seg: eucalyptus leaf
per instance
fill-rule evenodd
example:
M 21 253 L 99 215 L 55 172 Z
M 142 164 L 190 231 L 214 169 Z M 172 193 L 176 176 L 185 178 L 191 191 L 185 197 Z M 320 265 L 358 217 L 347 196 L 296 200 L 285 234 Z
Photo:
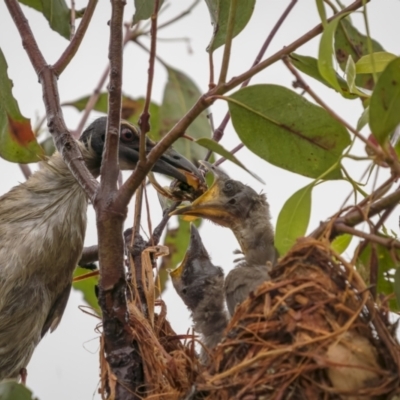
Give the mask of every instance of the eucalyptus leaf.
M 334 50 L 334 38 L 336 30 L 341 18 L 343 18 L 349 13 L 345 13 L 333 19 L 325 28 L 321 37 L 319 48 L 318 63 L 318 67 L 322 77 L 334 88 L 341 93 L 342 91 L 340 86 L 337 80 L 336 73 L 333 62 Z
M 206 3 L 209 10 L 211 21 L 214 29 L 213 36 L 209 45 L 206 50 L 211 53 L 221 46 L 225 44 L 228 26 L 228 22 L 229 12 L 232 0 L 205 0 Z M 255 0 L 238 0 L 233 31 L 233 37 L 237 36 L 245 27 L 251 18 L 255 4 Z
M 390 62 L 396 58 L 396 55 L 386 52 L 374 52 L 376 53 L 369 54 L 362 57 L 357 61 L 356 66 L 356 74 L 366 74 L 382 72 Z
M 323 109 L 311 103 L 301 96 L 285 87 L 274 85 L 256 85 L 241 89 L 227 98 L 234 128 L 242 141 L 251 151 L 270 163 L 285 169 L 308 177 L 315 178 L 322 176 L 326 179 L 340 179 L 342 175 L 339 166 L 334 165 L 339 163 L 344 149 L 350 144 L 350 138 L 347 130 Z M 331 168 L 333 169 L 328 174 L 324 175 Z
M 338 236 L 330 243 L 332 248 L 336 253 L 341 254 L 347 249 L 350 244 L 352 240 L 353 236 L 349 234 L 342 234 Z
M 369 122 L 372 132 L 380 144 L 385 142 L 400 122 L 400 58 L 397 58 L 390 62 L 380 76 L 371 98 L 370 103 Z
M 284 204 L 279 214 L 276 227 L 275 240 L 275 245 L 281 257 L 287 253 L 287 252 L 294 244 L 298 238 L 304 236 L 307 230 L 310 218 L 311 208 L 311 195 L 313 187 L 313 183 L 295 192 Z
M 202 95 L 196 84 L 185 74 L 168 66 L 167 70 L 168 74 L 168 81 L 164 90 L 163 100 L 159 110 L 160 126 L 160 137 L 164 136 L 191 108 Z M 207 152 L 204 148 L 197 145 L 188 140 L 181 138 L 174 143 L 174 148 L 188 159 L 194 162 L 204 158 Z M 206 137 L 211 137 L 211 129 L 205 112 L 202 112 L 186 130 L 186 134 L 195 139 Z
M 77 281 L 73 282 L 73 289 L 81 292 L 86 303 L 99 315 L 101 315 L 101 310 L 98 303 L 97 297 L 95 293 L 95 287 L 98 283 L 99 276 L 95 276 L 87 278 Z M 88 269 L 80 268 L 82 267 L 77 267 L 74 272 L 74 278 L 84 275 L 90 272 Z
M 345 69 L 348 58 L 350 54 L 355 63 L 363 56 L 369 54 L 368 37 L 362 34 L 353 26 L 349 17 L 340 19 L 340 23 L 335 33 L 334 44 L 334 53 L 341 69 L 344 71 Z M 355 83 L 357 87 L 372 90 L 374 86 L 374 81 L 371 74 L 363 74 L 356 77 Z M 384 50 L 378 42 L 371 38 L 370 39 L 373 52 L 378 52 Z
M 345 71 L 346 77 L 346 79 L 350 92 L 358 95 L 362 97 L 370 97 L 372 93 L 372 92 L 366 89 L 359 88 L 357 87 L 355 82 L 356 78 L 356 67 L 351 55 L 350 55 L 347 62 Z
M 43 150 L 36 140 L 29 119 L 25 118 L 21 113 L 17 102 L 12 93 L 13 82 L 9 79 L 7 71 L 8 65 L 0 48 L 0 139 L 0 157 L 12 162 L 21 163 L 33 163 L 41 160 L 44 154 Z
M 155 0 L 135 0 L 134 3 L 135 9 L 135 13 L 132 20 L 132 26 L 142 20 L 146 20 L 150 19 L 152 14 L 153 14 L 155 7 Z M 163 0 L 159 0 L 158 8 L 158 12 L 163 4 Z
M 31 391 L 24 385 L 19 383 L 15 380 L 4 380 L 0 382 L 0 400 L 37 400 L 37 398 L 34 398 Z
M 220 155 L 242 168 L 260 182 L 264 184 L 266 183 L 257 175 L 249 170 L 231 153 L 218 143 L 216 141 L 206 138 L 202 138 L 195 141 L 198 144 Z
M 357 260 L 357 268 L 361 274 L 367 286 L 372 283 L 369 281 L 372 250 L 373 245 L 376 252 L 378 271 L 377 291 L 378 295 L 382 295 L 387 296 L 393 294 L 400 294 L 399 287 L 396 283 L 396 275 L 400 275 L 399 271 L 400 249 L 389 249 L 384 246 L 374 243 L 375 244 L 368 243 L 359 256 Z M 390 299 L 389 303 L 391 311 L 400 311 L 400 304 L 394 299 Z M 382 236 L 388 238 L 386 236 L 380 235 Z
M 55 31 L 68 40 L 70 40 L 71 27 L 70 24 L 70 10 L 67 5 L 65 0 L 19 0 L 19 2 L 23 4 L 33 8 L 44 15 L 44 16 L 48 21 L 51 29 Z
M 290 57 L 291 62 L 297 69 L 311 77 L 317 80 L 321 83 L 328 87 L 337 91 L 332 85 L 323 78 L 318 68 L 318 60 L 312 57 L 300 55 L 295 53 L 291 53 L 289 57 Z M 352 99 L 358 98 L 358 96 L 354 94 L 350 93 L 347 83 L 342 77 L 336 74 L 336 79 L 341 89 L 341 93 L 345 98 Z
M 363 127 L 367 125 L 369 121 L 369 106 L 367 106 L 363 111 L 357 123 L 357 130 L 360 131 Z

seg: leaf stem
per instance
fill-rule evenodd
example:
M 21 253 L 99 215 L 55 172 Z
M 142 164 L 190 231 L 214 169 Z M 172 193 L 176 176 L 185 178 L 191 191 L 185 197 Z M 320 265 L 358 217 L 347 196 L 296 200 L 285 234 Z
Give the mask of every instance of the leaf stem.
M 222 84 L 226 82 L 227 75 L 229 64 L 231 49 L 236 16 L 238 0 L 231 0 L 230 5 L 228 19 L 227 31 L 222 63 L 220 73 L 218 84 Z

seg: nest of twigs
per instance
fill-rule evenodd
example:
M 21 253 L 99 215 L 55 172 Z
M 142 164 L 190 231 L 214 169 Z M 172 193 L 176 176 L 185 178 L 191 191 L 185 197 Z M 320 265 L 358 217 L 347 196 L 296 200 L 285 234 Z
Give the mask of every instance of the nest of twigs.
M 168 324 L 165 304 L 150 297 L 154 290 L 152 283 L 150 264 L 142 258 L 144 269 L 142 282 L 146 282 L 141 302 L 136 291 L 133 301 L 128 304 L 132 336 L 137 344 L 143 369 L 143 386 L 139 387 L 135 395 L 139 398 L 171 400 L 186 399 L 239 400 L 272 399 L 343 399 L 347 400 L 370 399 L 391 399 L 400 392 L 400 348 L 395 335 L 395 330 L 389 321 L 386 304 L 376 304 L 356 269 L 332 251 L 329 244 L 311 239 L 303 239 L 281 260 L 271 273 L 272 280 L 264 283 L 242 304 L 238 307 L 227 328 L 225 337 L 213 352 L 208 366 L 202 366 L 195 353 L 193 336 L 177 335 Z M 155 306 L 160 307 L 158 313 L 151 312 Z M 181 338 L 190 338 L 183 345 Z M 111 372 L 107 371 L 109 385 Z
M 225 338 L 215 350 L 214 358 L 207 371 L 197 377 L 197 398 L 218 399 L 349 399 L 389 399 L 399 392 L 400 351 L 393 328 L 388 320 L 387 309 L 375 303 L 361 278 L 354 268 L 332 251 L 329 246 L 312 239 L 304 239 L 297 244 L 272 272 L 272 280 L 260 286 L 237 310 L 229 324 Z

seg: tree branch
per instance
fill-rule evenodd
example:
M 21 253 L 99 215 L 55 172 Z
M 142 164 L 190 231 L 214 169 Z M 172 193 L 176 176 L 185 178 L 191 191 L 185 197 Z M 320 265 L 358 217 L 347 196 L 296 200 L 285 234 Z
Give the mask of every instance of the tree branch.
M 86 167 L 78 145 L 72 137 L 64 121 L 62 111 L 59 100 L 57 78 L 51 66 L 47 64 L 43 56 L 38 47 L 28 22 L 23 13 L 19 4 L 16 0 L 6 0 L 5 3 L 12 17 L 22 39 L 23 46 L 39 78 L 42 88 L 48 126 L 49 130 L 53 137 L 57 149 L 61 154 L 68 167 L 75 178 L 91 200 L 94 199 L 98 187 L 98 183 L 93 177 Z
M 92 17 L 97 4 L 97 0 L 90 0 L 76 32 L 73 36 L 69 44 L 59 59 L 53 66 L 54 73 L 58 76 L 62 75 L 61 74 L 68 65 L 75 55 L 84 37 Z

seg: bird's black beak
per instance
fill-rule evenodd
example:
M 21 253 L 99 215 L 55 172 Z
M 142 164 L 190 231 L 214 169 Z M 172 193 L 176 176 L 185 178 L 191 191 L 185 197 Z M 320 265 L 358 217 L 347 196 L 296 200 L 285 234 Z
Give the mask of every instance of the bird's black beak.
M 170 148 L 158 159 L 152 169 L 155 172 L 164 174 L 195 187 L 204 183 L 204 177 L 192 163 L 172 148 Z M 125 121 L 121 121 L 119 151 L 119 160 L 121 170 L 133 170 L 139 160 L 139 150 L 140 136 L 139 129 Z M 107 127 L 107 117 L 101 117 L 93 122 L 83 133 L 80 139 L 86 146 L 90 145 L 98 157 L 100 165 L 104 147 L 105 135 Z M 146 153 L 150 152 L 156 144 L 146 137 Z

